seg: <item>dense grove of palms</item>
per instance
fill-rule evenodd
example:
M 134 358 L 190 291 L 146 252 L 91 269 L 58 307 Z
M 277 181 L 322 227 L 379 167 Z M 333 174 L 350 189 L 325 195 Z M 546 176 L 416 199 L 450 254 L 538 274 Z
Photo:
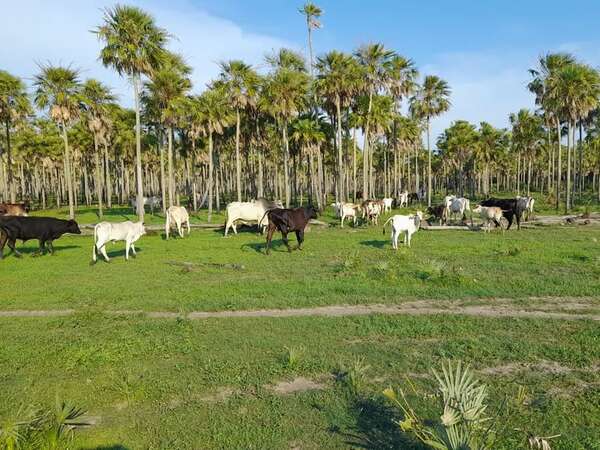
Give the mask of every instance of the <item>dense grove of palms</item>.
M 261 197 L 280 198 L 286 206 L 312 202 L 322 209 L 330 198 L 346 201 L 397 195 L 403 191 L 426 192 L 426 202 L 448 192 L 472 196 L 487 196 L 499 193 L 538 194 L 567 210 L 584 201 L 586 191 L 600 194 L 600 77 L 597 71 L 569 54 L 549 54 L 540 58 L 538 67 L 531 69 L 530 91 L 535 95 L 535 106 L 510 114 L 510 129 L 498 129 L 488 123 L 473 124 L 458 120 L 438 136 L 431 136 L 431 122 L 451 108 L 451 86 L 437 75 L 420 75 L 413 61 L 379 43 L 365 44 L 350 54 L 336 50 L 313 56 L 313 33 L 320 28 L 321 8 L 308 2 L 299 11 L 305 17 L 308 40 L 307 56 L 285 48 L 265 56 L 264 70 L 239 60 L 221 61 L 219 76 L 206 86 L 192 86 L 190 68 L 183 57 L 168 51 L 169 33 L 157 25 L 154 18 L 138 7 L 118 6 L 106 10 L 94 32 L 102 46 L 98 60 L 132 82 L 133 111 L 120 105 L 110 87 L 94 79 L 81 80 L 81 74 L 70 66 L 41 65 L 29 93 L 23 80 L 0 70 L 0 119 L 3 129 L 0 140 L 0 200 L 29 200 L 43 207 L 67 204 L 73 218 L 78 204 L 97 205 L 100 217 L 105 206 L 137 199 L 138 213 L 143 220 L 142 196 L 161 195 L 165 207 L 189 200 L 194 209 L 207 208 L 210 216 L 227 202 Z

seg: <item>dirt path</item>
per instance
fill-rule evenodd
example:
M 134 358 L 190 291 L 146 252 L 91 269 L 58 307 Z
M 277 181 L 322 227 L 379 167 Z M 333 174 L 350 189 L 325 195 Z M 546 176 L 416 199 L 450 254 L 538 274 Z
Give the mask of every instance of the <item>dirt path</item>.
M 517 300 L 509 299 L 481 299 L 448 301 L 440 300 L 427 300 L 408 302 L 395 305 L 340 305 L 290 309 L 274 309 L 223 311 L 202 311 L 180 312 L 129 310 L 106 310 L 101 312 L 111 315 L 139 315 L 151 318 L 185 318 L 193 320 L 220 318 L 334 317 L 372 315 L 373 314 L 396 315 L 461 315 L 478 317 L 555 319 L 562 320 L 589 320 L 600 321 L 600 298 L 554 297 L 550 298 L 534 298 Z M 85 310 L 64 309 L 64 310 L 9 310 L 0 311 L 0 317 L 52 317 L 72 315 Z

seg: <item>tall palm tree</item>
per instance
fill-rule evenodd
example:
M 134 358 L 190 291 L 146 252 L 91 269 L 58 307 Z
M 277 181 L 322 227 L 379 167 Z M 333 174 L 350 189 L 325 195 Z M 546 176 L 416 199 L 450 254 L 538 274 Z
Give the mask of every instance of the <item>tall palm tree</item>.
M 208 222 L 212 220 L 213 188 L 214 168 L 213 139 L 215 134 L 219 135 L 223 133 L 225 128 L 231 122 L 231 111 L 225 93 L 217 87 L 211 87 L 194 99 L 195 103 L 194 112 L 192 120 L 200 126 L 204 133 L 208 138 L 208 178 L 207 182 L 208 200 Z
M 295 65 L 290 66 L 285 66 L 280 68 L 268 78 L 263 97 L 263 101 L 269 109 L 269 113 L 278 121 L 281 130 L 284 147 L 283 155 L 284 165 L 285 201 L 287 208 L 290 205 L 291 199 L 289 163 L 290 153 L 289 149 L 288 128 L 290 120 L 295 117 L 303 110 L 307 103 L 308 79 L 306 72 L 294 69 Z
M 451 92 L 447 82 L 438 77 L 433 75 L 425 76 L 423 83 L 411 101 L 411 108 L 414 114 L 424 120 L 426 125 L 428 161 L 428 181 L 427 196 L 428 206 L 431 206 L 432 183 L 431 160 L 430 131 L 430 125 L 431 119 L 445 112 L 449 109 L 451 104 L 449 98 Z
M 11 130 L 15 125 L 26 117 L 31 113 L 31 106 L 27 94 L 25 85 L 21 79 L 12 75 L 6 71 L 0 70 L 0 121 L 5 125 L 6 141 L 7 165 L 7 182 L 10 193 L 10 201 L 14 203 L 16 200 L 16 191 L 13 183 L 13 179 L 11 147 Z
M 518 153 L 517 162 L 517 193 L 520 194 L 520 185 L 519 180 L 524 179 L 521 175 L 521 171 L 525 172 L 525 163 L 527 162 L 528 166 L 527 171 L 527 194 L 529 195 L 531 180 L 531 166 L 533 158 L 540 148 L 543 132 L 541 118 L 530 111 L 526 109 L 522 109 L 516 114 L 511 114 L 509 118 L 512 126 L 512 142 L 513 146 Z M 523 166 L 520 165 L 523 160 Z
M 99 142 L 105 130 L 105 125 L 108 113 L 107 106 L 115 101 L 116 97 L 112 94 L 110 89 L 99 81 L 94 79 L 87 79 L 82 87 L 82 101 L 86 114 L 88 128 L 92 134 L 94 143 L 94 155 L 96 170 L 96 187 L 98 203 L 98 214 L 100 218 L 103 216 L 102 193 L 102 166 L 100 160 Z
M 161 28 L 157 27 L 152 16 L 138 7 L 118 5 L 111 9 L 106 9 L 104 13 L 104 24 L 98 27 L 94 32 L 105 45 L 100 54 L 100 59 L 104 65 L 112 67 L 122 76 L 127 76 L 131 78 L 133 87 L 136 118 L 136 164 L 137 186 L 137 209 L 140 222 L 144 219 L 141 144 L 140 106 L 141 75 L 150 75 L 164 63 L 166 53 L 165 48 L 168 37 L 167 32 Z
M 220 63 L 221 70 L 220 79 L 224 84 L 231 106 L 235 109 L 236 115 L 235 149 L 236 165 L 236 181 L 237 201 L 242 201 L 241 176 L 240 141 L 240 121 L 241 111 L 254 105 L 258 88 L 258 76 L 251 66 L 239 60 L 233 60 Z
M 318 121 L 310 118 L 303 118 L 293 122 L 291 126 L 292 132 L 290 138 L 294 142 L 301 148 L 301 153 L 306 154 L 308 161 L 309 177 L 310 181 L 309 196 L 309 203 L 311 203 L 316 196 L 318 209 L 322 209 L 320 187 L 316 180 L 315 176 L 314 155 L 319 149 L 326 137 Z
M 332 51 L 318 58 L 316 66 L 319 73 L 318 74 L 316 84 L 317 92 L 325 98 L 326 102 L 333 105 L 335 111 L 332 115 L 336 122 L 336 143 L 338 163 L 338 171 L 336 195 L 336 200 L 341 201 L 345 200 L 343 185 L 343 173 L 344 175 L 342 144 L 342 106 L 347 107 L 349 103 L 350 96 L 355 93 L 359 82 L 359 73 L 357 69 L 356 62 L 352 56 L 336 51 Z
M 55 66 L 49 64 L 40 67 L 41 71 L 35 78 L 34 82 L 35 90 L 35 103 L 41 109 L 48 109 L 50 117 L 59 127 L 64 145 L 64 169 L 67 188 L 69 208 L 69 216 L 73 220 L 75 216 L 73 182 L 71 168 L 71 158 L 68 137 L 68 127 L 79 117 L 80 109 L 80 92 L 81 88 L 78 71 L 70 67 Z
M 313 75 L 313 68 L 314 60 L 313 56 L 312 35 L 312 30 L 321 28 L 321 23 L 318 21 L 322 14 L 322 10 L 318 6 L 313 3 L 309 1 L 305 3 L 303 7 L 299 9 L 299 12 L 305 16 L 308 36 L 309 64 L 309 73 L 312 79 Z
M 168 202 L 169 207 L 175 205 L 175 184 L 173 168 L 173 130 L 178 118 L 178 102 L 187 95 L 192 86 L 189 76 L 191 73 L 191 68 L 185 64 L 181 56 L 168 52 L 161 68 L 152 74 L 149 81 L 145 85 L 146 89 L 150 97 L 158 109 L 161 124 L 166 127 L 168 146 L 167 154 Z
M 564 111 L 562 108 L 560 93 L 557 88 L 557 75 L 562 68 L 575 64 L 576 60 L 573 55 L 566 53 L 550 53 L 539 58 L 538 64 L 539 68 L 529 70 L 533 80 L 528 85 L 529 90 L 536 95 L 536 105 L 543 109 L 546 115 L 556 128 L 557 136 L 558 155 L 556 181 L 556 209 L 559 208 L 562 179 L 562 148 L 561 144 L 562 138 L 561 121 L 564 117 Z
M 364 131 L 365 135 L 363 153 L 363 200 L 366 200 L 371 192 L 369 188 L 370 170 L 371 165 L 370 160 L 370 155 L 369 136 L 371 125 L 370 118 L 373 100 L 373 96 L 377 93 L 379 89 L 385 86 L 388 79 L 391 61 L 395 54 L 393 51 L 388 50 L 380 43 L 361 46 L 355 53 L 356 56 L 364 71 L 364 88 L 368 97 L 367 109 L 366 114 L 367 119 Z

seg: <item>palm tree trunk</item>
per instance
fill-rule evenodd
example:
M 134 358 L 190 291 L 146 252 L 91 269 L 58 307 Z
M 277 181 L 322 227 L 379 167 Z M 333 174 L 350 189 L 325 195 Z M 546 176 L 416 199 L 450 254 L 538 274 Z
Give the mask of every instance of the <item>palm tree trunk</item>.
M 133 77 L 134 101 L 136 121 L 135 132 L 136 130 L 136 172 L 137 194 L 137 212 L 139 221 L 143 223 L 144 217 L 144 208 L 143 195 L 144 197 L 142 174 L 141 136 L 140 105 L 140 78 L 139 74 L 134 74 Z
M 207 186 L 208 196 L 208 213 L 207 222 L 210 223 L 212 218 L 213 194 L 213 143 L 212 130 L 209 130 L 208 160 L 208 182 Z
M 565 213 L 569 212 L 571 208 L 571 164 L 572 160 L 573 140 L 573 136 L 574 132 L 572 120 L 569 119 L 568 124 L 568 131 L 567 154 L 567 169 L 566 182 L 567 180 L 566 189 L 566 196 Z
M 104 161 L 106 180 L 106 200 L 107 208 L 112 208 L 112 184 L 110 170 L 110 165 L 108 152 L 108 148 L 106 139 L 103 144 L 104 154 Z
M 558 149 L 556 175 L 556 183 L 555 181 L 556 189 L 556 209 L 559 210 L 562 177 L 561 170 L 562 164 L 561 157 L 562 159 L 561 144 L 561 135 L 560 120 L 557 123 L 557 137 Z
M 287 136 L 287 120 L 288 119 L 284 120 L 282 132 L 284 144 L 284 173 L 285 195 L 285 200 L 286 208 L 289 208 L 291 199 L 290 185 L 289 180 L 289 142 Z
M 337 94 L 336 99 L 336 119 L 337 124 L 336 137 L 336 142 L 338 158 L 338 190 L 337 188 L 338 196 L 337 201 L 344 201 L 345 199 L 343 188 L 343 166 L 342 143 L 342 134 L 340 97 Z
M 356 166 L 357 159 L 357 155 L 356 134 L 356 128 L 354 128 L 353 131 L 353 202 L 356 203 L 356 199 L 357 179 L 357 164 Z
M 96 134 L 94 133 L 93 137 L 94 143 L 94 154 L 96 170 L 96 178 L 95 182 L 96 186 L 96 192 L 98 204 L 98 217 L 101 218 L 103 217 L 102 186 L 102 168 L 100 160 L 99 153 L 98 139 Z
M 11 153 L 10 127 L 8 118 L 5 122 L 6 131 L 7 167 L 7 184 L 10 191 L 10 202 L 15 204 L 16 200 L 16 193 L 13 182 L 12 164 Z
M 62 134 L 65 148 L 64 155 L 64 173 L 66 182 L 68 199 L 69 207 L 69 218 L 73 220 L 75 216 L 74 207 L 74 199 L 73 182 L 71 174 L 70 153 L 67 131 L 66 126 L 63 121 L 61 124 Z
M 428 162 L 428 190 L 427 195 L 428 207 L 431 207 L 432 181 L 431 155 L 430 140 L 430 120 L 427 116 L 427 140 Z
M 235 138 L 236 152 L 236 179 L 237 199 L 238 203 L 242 201 L 241 186 L 241 172 L 240 149 L 240 111 L 238 107 L 236 110 L 236 134 Z
M 167 159 L 168 181 L 168 189 L 169 197 L 168 202 L 170 207 L 174 206 L 174 190 L 173 157 L 173 129 L 170 125 L 167 130 L 168 134 L 168 144 Z
M 363 150 L 363 192 L 362 194 L 363 200 L 367 200 L 369 197 L 369 181 L 370 175 L 369 152 L 369 139 L 370 121 L 370 117 L 372 106 L 372 95 L 373 97 L 372 89 L 370 89 L 369 94 L 369 101 L 367 117 L 366 121 L 364 141 Z

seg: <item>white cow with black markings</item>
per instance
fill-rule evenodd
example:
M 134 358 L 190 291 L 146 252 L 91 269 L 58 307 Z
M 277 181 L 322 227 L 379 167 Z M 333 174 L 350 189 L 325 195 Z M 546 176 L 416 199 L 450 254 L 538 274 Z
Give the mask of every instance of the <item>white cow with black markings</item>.
M 393 249 L 398 250 L 398 239 L 400 234 L 404 232 L 404 244 L 410 247 L 411 245 L 411 236 L 418 231 L 420 227 L 420 224 L 423 218 L 421 211 L 417 211 L 415 215 L 395 215 L 389 218 L 383 225 L 383 232 L 385 235 L 385 227 L 391 220 L 392 228 L 391 240 Z
M 185 207 L 178 206 L 172 206 L 167 209 L 166 215 L 165 228 L 166 239 L 168 240 L 171 227 L 175 224 L 180 237 L 184 238 L 183 225 L 186 225 L 188 234 L 189 236 L 190 232 L 190 224 L 189 215 Z
M 136 252 L 134 243 L 138 241 L 140 237 L 147 233 L 142 222 L 135 222 L 127 221 L 120 223 L 102 222 L 97 224 L 94 228 L 94 236 L 93 261 L 96 262 L 97 258 L 97 251 L 101 252 L 105 260 L 108 262 L 110 261 L 105 248 L 108 242 L 125 241 L 125 259 L 129 260 L 129 251 L 130 249 L 136 257 Z

